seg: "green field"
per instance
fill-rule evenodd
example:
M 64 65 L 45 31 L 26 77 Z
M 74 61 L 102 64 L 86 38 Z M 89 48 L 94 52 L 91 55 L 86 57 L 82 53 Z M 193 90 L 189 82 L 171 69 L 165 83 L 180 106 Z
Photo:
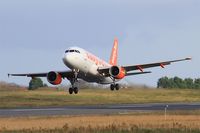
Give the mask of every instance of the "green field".
M 122 89 L 118 91 L 111 91 L 108 89 L 80 89 L 79 94 L 75 95 L 69 95 L 67 90 L 45 89 L 40 89 L 32 91 L 29 91 L 25 89 L 10 89 L 0 88 L 0 108 L 26 107 L 52 106 L 73 105 L 86 105 L 91 104 L 89 105 L 100 104 L 108 104 L 131 103 L 160 103 L 167 102 L 171 103 L 176 102 L 200 102 L 200 90 L 182 89 L 184 90 L 178 89 L 148 89 L 134 88 Z

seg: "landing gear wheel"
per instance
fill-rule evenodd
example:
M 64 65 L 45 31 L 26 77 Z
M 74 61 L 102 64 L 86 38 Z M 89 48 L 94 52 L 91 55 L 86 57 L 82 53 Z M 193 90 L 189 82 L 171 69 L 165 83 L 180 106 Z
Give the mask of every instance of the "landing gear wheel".
M 76 86 L 74 89 L 74 93 L 77 94 L 78 92 L 78 88 Z
M 119 84 L 116 84 L 115 87 L 116 90 L 119 90 L 120 87 Z
M 115 87 L 112 83 L 110 86 L 111 91 L 114 91 Z
M 73 88 L 70 87 L 69 90 L 69 94 L 72 94 L 73 92 Z

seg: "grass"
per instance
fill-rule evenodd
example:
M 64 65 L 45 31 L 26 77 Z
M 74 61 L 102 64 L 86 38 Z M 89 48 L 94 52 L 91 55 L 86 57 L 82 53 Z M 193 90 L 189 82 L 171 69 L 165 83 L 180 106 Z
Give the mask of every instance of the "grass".
M 75 105 L 84 105 L 88 104 L 92 105 L 97 104 L 108 104 L 131 103 L 161 103 L 166 102 L 170 103 L 177 102 L 199 102 L 200 100 L 200 90 L 194 90 L 186 89 L 182 90 L 178 89 L 142 89 L 136 88 L 122 89 L 118 91 L 111 91 L 107 89 L 86 89 L 80 90 L 78 95 L 69 95 L 67 91 L 62 90 L 50 89 L 39 89 L 34 91 L 30 91 L 23 89 L 8 90 L 0 88 L 0 108 L 4 108 L 27 107 L 52 106 Z
M 134 132 L 143 133 L 155 133 L 153 132 L 162 133 L 167 133 L 171 132 L 175 133 L 184 132 L 200 132 L 200 117 L 197 115 L 168 115 L 167 119 L 165 120 L 163 115 L 155 113 L 151 113 L 149 114 L 142 114 L 136 115 L 138 114 L 124 115 L 106 115 L 84 116 L 65 116 L 39 117 L 5 118 L 0 118 L 0 132 L 9 133 L 49 133 L 74 133 L 78 132 L 85 133 L 126 133 L 124 132 L 130 133 Z
M 180 111 L 168 111 L 166 121 L 165 119 L 163 111 L 147 112 L 132 112 L 128 114 L 110 115 L 77 116 L 63 116 L 29 117 L 0 118 L 0 132 L 5 133 L 80 133 L 133 133 L 167 133 L 171 132 L 176 133 L 180 133 L 184 132 L 187 133 L 200 132 L 200 110 Z M 178 89 L 148 89 L 134 88 L 122 89 L 118 91 L 111 91 L 107 89 L 81 89 L 78 95 L 69 95 L 65 90 L 47 89 L 41 89 L 33 91 L 29 91 L 24 88 L 18 87 L 19 88 L 4 86 L 0 86 L 0 108 L 9 108 L 28 107 L 51 106 L 76 105 L 101 104 L 137 103 L 161 103 L 165 102 L 169 103 L 178 102 L 199 102 L 200 100 L 199 93 L 200 95 L 200 90 L 194 90 L 186 89 L 182 90 Z
M 4 130 L 1 132 L 6 133 L 199 133 L 200 131 L 199 129 L 189 129 L 182 128 L 184 129 L 178 128 L 172 128 L 168 129 L 164 128 L 151 129 L 147 128 L 143 128 L 141 129 L 134 125 L 129 128 L 131 129 L 119 129 L 118 126 L 120 125 L 108 125 L 107 127 L 99 128 L 92 128 L 89 126 L 85 128 L 83 127 L 73 128 L 75 129 L 69 130 L 64 128 L 54 129 L 43 129 L 37 130 L 33 129 L 21 130 L 10 130 L 6 131 Z

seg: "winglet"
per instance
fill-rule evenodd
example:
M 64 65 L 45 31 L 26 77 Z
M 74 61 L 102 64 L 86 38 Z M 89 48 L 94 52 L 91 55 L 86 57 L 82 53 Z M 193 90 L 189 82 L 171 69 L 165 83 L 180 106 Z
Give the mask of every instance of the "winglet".
M 188 57 L 186 58 L 184 59 L 186 60 L 192 60 L 192 57 Z
M 109 63 L 114 66 L 115 65 L 117 65 L 118 51 L 118 39 L 116 38 L 115 37 L 114 42 L 111 55 L 110 58 L 110 62 Z

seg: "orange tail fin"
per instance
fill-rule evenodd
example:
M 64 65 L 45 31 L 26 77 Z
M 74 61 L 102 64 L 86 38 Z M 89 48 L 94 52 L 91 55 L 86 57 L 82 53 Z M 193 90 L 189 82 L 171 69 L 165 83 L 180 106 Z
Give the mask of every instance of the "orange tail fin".
M 110 62 L 109 63 L 114 66 L 115 65 L 117 65 L 118 51 L 118 39 L 116 38 L 115 37 L 114 42 L 111 55 L 110 58 Z

